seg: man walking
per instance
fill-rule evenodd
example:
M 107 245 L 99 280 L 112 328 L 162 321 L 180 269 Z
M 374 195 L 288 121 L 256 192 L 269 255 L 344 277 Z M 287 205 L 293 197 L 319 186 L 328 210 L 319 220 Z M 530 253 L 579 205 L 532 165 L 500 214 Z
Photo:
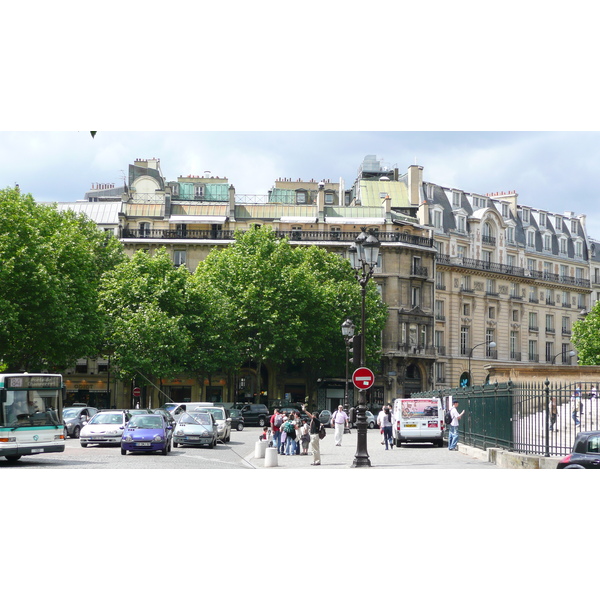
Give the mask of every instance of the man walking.
M 281 435 L 281 426 L 283 422 L 283 416 L 280 412 L 278 408 L 275 408 L 274 413 L 270 419 L 270 423 L 272 434 L 272 446 L 277 448 L 279 454 L 279 450 Z
M 344 411 L 342 405 L 339 405 L 337 410 L 332 416 L 331 424 L 335 429 L 335 442 L 336 446 L 340 446 L 343 438 L 344 430 L 347 426 L 349 420 L 347 415 Z
M 453 406 L 451 410 L 451 414 L 452 420 L 450 425 L 448 443 L 448 449 L 451 451 L 458 451 L 457 444 L 458 446 L 459 430 L 459 422 L 466 410 L 463 410 L 460 414 L 458 411 L 458 406 L 459 402 L 456 398 L 453 401 Z
M 310 436 L 310 445 L 313 456 L 313 461 L 310 465 L 317 466 L 321 465 L 320 450 L 320 438 L 319 433 L 321 425 L 319 418 L 319 413 L 317 410 L 311 414 L 304 405 L 303 407 L 304 411 L 311 419 L 309 430 Z

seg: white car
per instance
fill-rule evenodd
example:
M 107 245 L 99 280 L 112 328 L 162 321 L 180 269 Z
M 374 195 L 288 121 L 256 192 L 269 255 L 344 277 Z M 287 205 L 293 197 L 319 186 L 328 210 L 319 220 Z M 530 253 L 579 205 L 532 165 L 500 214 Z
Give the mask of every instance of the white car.
M 213 416 L 218 428 L 218 439 L 223 442 L 229 442 L 231 437 L 231 419 L 226 408 L 218 406 L 211 407 L 207 406 L 196 409 L 194 412 L 208 412 Z
M 104 444 L 121 445 L 121 440 L 125 427 L 131 416 L 127 411 L 120 410 L 98 411 L 91 419 L 80 431 L 80 443 L 82 447 L 86 447 L 90 444 L 106 445 Z
M 176 448 L 180 445 L 206 445 L 210 448 L 214 448 L 217 442 L 217 425 L 211 413 L 194 411 L 189 413 L 182 414 L 175 427 L 173 435 L 173 447 Z

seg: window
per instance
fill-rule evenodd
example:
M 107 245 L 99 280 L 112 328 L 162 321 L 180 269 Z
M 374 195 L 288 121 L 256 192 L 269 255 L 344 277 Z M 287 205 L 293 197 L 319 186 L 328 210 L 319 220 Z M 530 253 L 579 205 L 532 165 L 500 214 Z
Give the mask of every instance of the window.
M 187 224 L 183 223 L 184 224 L 177 224 L 176 227 L 176 236 L 180 238 L 185 238 L 187 235 Z
M 175 250 L 174 253 L 174 265 L 177 266 L 186 265 L 186 251 L 184 250 Z
M 435 318 L 438 320 L 445 320 L 444 303 L 443 301 L 437 300 L 435 302 Z
M 488 319 L 492 320 L 495 319 L 496 309 L 495 307 L 488 307 Z
M 139 225 L 139 233 L 140 237 L 150 237 L 151 225 L 150 223 L 146 222 L 141 222 Z
M 467 255 L 467 247 L 461 245 L 457 245 L 457 256 L 460 258 L 465 258 Z
M 577 308 L 579 309 L 586 310 L 586 304 L 585 295 L 580 293 L 578 294 L 577 295 Z
M 442 383 L 446 382 L 445 377 L 445 363 L 441 362 L 435 362 L 435 367 L 436 381 Z
M 482 252 L 482 256 L 483 262 L 484 262 L 488 264 L 492 262 L 493 257 L 493 253 L 490 251 L 485 250 Z
M 527 267 L 530 273 L 534 271 L 536 271 L 537 266 L 536 261 L 535 259 L 529 259 L 528 257 L 527 262 Z
M 562 333 L 565 334 L 569 334 L 571 333 L 570 324 L 570 317 L 566 316 L 562 316 Z
M 587 447 L 586 452 L 589 453 L 600 453 L 600 435 L 589 436 L 587 443 Z
M 435 339 L 435 345 L 437 352 L 442 354 L 445 353 L 444 342 L 444 332 L 442 331 L 435 331 L 434 335 Z
M 194 198 L 196 199 L 203 198 L 205 194 L 205 189 L 204 185 L 194 185 Z
M 464 216 L 458 216 L 457 221 L 457 230 L 462 233 L 466 232 L 466 217 Z
M 537 331 L 538 330 L 538 326 L 537 313 L 535 312 L 530 312 L 529 315 L 529 329 L 533 331 Z
M 486 329 L 486 350 L 485 354 L 487 358 L 495 358 L 497 352 L 496 348 L 490 348 L 489 343 L 494 342 L 495 336 L 495 329 Z
M 578 228 L 578 221 L 574 219 L 572 219 L 570 223 L 571 229 L 571 233 L 573 234 L 577 234 Z
M 514 227 L 508 227 L 506 231 L 506 239 L 508 243 L 514 243 Z
M 517 309 L 514 309 L 512 312 L 512 321 L 515 322 L 519 322 L 520 318 L 519 312 L 521 312 Z
M 469 316 L 470 314 L 470 304 L 463 304 L 463 310 L 462 312 L 464 316 Z
M 511 287 L 510 294 L 511 298 L 520 298 L 520 284 L 518 283 L 513 282 L 512 284 L 511 282 Z
M 532 229 L 527 232 L 527 246 L 531 247 L 535 247 L 535 233 Z
M 522 219 L 523 223 L 529 223 L 530 219 L 530 213 L 529 209 L 525 208 L 522 211 Z
M 555 219 L 555 227 L 557 231 L 557 232 L 561 230 L 562 230 L 562 217 L 560 216 L 556 216 Z
M 538 299 L 537 292 L 537 288 L 535 287 L 530 287 L 529 296 L 529 302 L 532 302 L 537 303 Z
M 436 229 L 442 229 L 442 214 L 440 211 L 436 210 L 434 211 L 433 212 L 433 224 Z
M 578 240 L 579 241 L 576 241 L 574 246 L 575 250 L 575 256 L 579 258 L 583 257 L 583 245 L 582 241 Z
M 460 206 L 460 193 L 456 191 L 453 191 L 452 194 L 452 204 L 455 208 L 456 207 Z
M 519 347 L 518 332 L 515 331 L 511 331 L 510 334 L 509 344 L 510 356 L 511 359 L 516 359 L 516 353 L 519 352 Z
M 486 293 L 490 295 L 496 295 L 496 280 L 494 279 L 489 279 L 487 280 L 486 281 Z
M 529 361 L 534 362 L 539 362 L 538 345 L 537 340 L 529 340 L 528 344 L 529 356 Z
M 307 201 L 307 195 L 306 191 L 301 190 L 297 190 L 299 191 L 296 191 L 296 203 L 299 204 L 305 204 Z
M 445 273 L 441 271 L 437 271 L 436 274 L 436 289 L 440 290 L 444 290 L 446 289 L 445 282 Z
M 461 326 L 460 339 L 460 351 L 461 355 L 465 356 L 469 354 L 470 348 L 470 343 L 469 326 Z
M 570 297 L 568 292 L 566 291 L 562 291 L 562 306 L 568 308 L 572 307 L 571 306 Z
M 334 193 L 332 192 L 326 192 L 325 195 L 325 204 L 332 205 L 333 205 L 334 201 Z
M 412 287 L 411 290 L 411 304 L 412 308 L 420 306 L 421 300 L 421 288 L 419 287 Z
M 517 259 L 515 255 L 509 254 L 507 256 L 507 265 L 513 267 L 517 265 Z
M 559 270 L 560 275 L 562 278 L 570 276 L 569 275 L 569 267 L 566 265 L 562 265 L 561 263 Z
M 544 238 L 544 250 L 549 251 L 553 250 L 552 249 L 552 239 L 550 235 L 545 235 Z
M 554 315 L 550 314 L 546 314 L 546 332 L 553 333 L 554 333 L 555 330 L 554 325 Z
M 543 271 L 544 275 L 551 275 L 553 272 L 552 263 L 545 261 L 544 260 L 543 267 Z
M 561 238 L 560 241 L 560 253 L 566 255 L 567 253 L 567 239 L 565 238 Z
M 539 223 L 541 227 L 546 227 L 546 214 L 544 213 L 540 213 L 539 216 Z
M 554 346 L 553 342 L 546 342 L 545 346 L 546 350 L 546 359 L 545 357 L 546 362 L 552 362 L 554 358 Z
M 471 277 L 468 275 L 463 275 L 461 279 L 461 290 L 466 291 L 472 291 L 471 284 Z

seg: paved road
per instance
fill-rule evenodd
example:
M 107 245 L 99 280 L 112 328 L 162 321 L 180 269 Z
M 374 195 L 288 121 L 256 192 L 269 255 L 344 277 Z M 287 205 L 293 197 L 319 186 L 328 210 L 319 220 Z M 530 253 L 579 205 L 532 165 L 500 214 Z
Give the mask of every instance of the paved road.
M 83 449 L 77 439 L 67 439 L 66 452 L 26 457 L 14 464 L 0 458 L 0 468 L 23 469 L 234 469 L 264 469 L 265 459 L 254 458 L 255 446 L 260 431 L 259 427 L 246 427 L 242 432 L 232 431 L 230 444 L 219 443 L 215 449 L 186 447 L 173 448 L 167 457 L 159 454 L 129 454 L 122 456 L 118 447 L 103 447 L 91 446 Z M 449 452 L 447 448 L 438 448 L 428 444 L 410 444 L 388 451 L 380 444 L 381 435 L 377 429 L 367 431 L 367 442 L 372 468 L 385 469 L 465 469 L 497 468 L 493 464 L 467 456 L 459 452 Z M 322 467 L 311 467 L 312 456 L 278 456 L 278 469 L 311 468 L 315 470 L 351 468 L 356 450 L 357 431 L 344 435 L 342 447 L 335 447 L 333 429 L 327 429 L 327 436 L 321 442 Z

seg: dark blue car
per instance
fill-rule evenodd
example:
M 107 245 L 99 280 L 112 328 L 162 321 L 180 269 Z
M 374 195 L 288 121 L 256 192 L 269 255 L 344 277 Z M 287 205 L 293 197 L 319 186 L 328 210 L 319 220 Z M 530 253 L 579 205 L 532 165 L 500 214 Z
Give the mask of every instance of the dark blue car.
M 156 414 L 140 414 L 133 415 L 127 424 L 121 440 L 121 454 L 125 455 L 127 451 L 134 452 L 161 452 L 165 457 L 171 449 L 171 440 L 173 431 L 172 426 L 167 424 L 162 415 Z

